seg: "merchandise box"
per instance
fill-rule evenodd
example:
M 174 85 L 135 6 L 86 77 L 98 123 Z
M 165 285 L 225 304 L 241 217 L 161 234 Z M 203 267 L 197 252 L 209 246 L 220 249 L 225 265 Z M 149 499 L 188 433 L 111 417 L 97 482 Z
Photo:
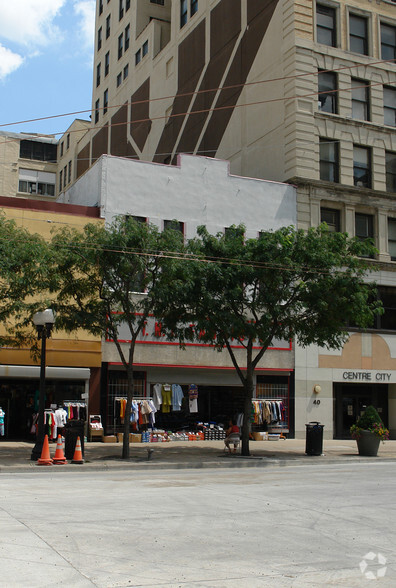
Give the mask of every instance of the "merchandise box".
M 103 438 L 103 442 L 106 443 L 116 443 L 117 441 L 117 437 L 114 435 L 110 436 L 104 436 Z
M 133 443 L 141 443 L 142 441 L 142 435 L 140 434 L 130 434 L 130 442 Z

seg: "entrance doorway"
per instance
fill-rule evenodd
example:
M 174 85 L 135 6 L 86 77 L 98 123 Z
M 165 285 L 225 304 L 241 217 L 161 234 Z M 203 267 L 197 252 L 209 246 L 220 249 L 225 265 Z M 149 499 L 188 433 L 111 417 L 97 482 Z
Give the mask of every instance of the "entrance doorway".
M 350 428 L 364 411 L 366 407 L 370 405 L 374 406 L 377 410 L 386 427 L 388 426 L 388 386 L 385 384 L 372 385 L 368 384 L 334 384 L 334 430 L 336 439 L 350 439 Z

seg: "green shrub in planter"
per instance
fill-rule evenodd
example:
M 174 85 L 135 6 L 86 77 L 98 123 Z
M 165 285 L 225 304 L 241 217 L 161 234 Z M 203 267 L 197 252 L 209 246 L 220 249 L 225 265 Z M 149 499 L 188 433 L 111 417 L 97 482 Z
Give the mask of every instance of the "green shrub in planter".
M 383 441 L 389 438 L 389 430 L 385 428 L 381 418 L 378 413 L 376 409 L 372 406 L 368 406 L 363 414 L 358 419 L 356 423 L 350 429 L 351 434 L 352 438 L 358 440 L 361 436 L 363 431 L 367 431 L 374 434 L 378 437 Z

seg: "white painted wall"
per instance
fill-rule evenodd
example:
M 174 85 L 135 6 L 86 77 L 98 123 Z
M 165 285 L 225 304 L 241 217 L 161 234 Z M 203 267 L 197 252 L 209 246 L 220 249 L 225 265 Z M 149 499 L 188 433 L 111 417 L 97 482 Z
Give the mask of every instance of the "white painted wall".
M 103 155 L 64 195 L 62 202 L 92 206 L 101 205 L 102 215 L 108 222 L 117 214 L 128 214 L 147 217 L 149 221 L 162 229 L 164 220 L 176 219 L 185 223 L 185 237 L 194 237 L 197 225 L 205 224 L 211 233 L 216 233 L 233 224 L 245 223 L 247 237 L 257 237 L 259 231 L 273 229 L 296 224 L 296 190 L 292 185 L 230 175 L 228 161 L 181 154 L 178 166 L 164 165 Z

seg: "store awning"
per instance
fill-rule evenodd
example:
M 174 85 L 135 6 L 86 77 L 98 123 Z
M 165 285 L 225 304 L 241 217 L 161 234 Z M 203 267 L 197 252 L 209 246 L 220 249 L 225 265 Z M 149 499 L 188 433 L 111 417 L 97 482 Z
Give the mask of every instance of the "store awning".
M 48 366 L 46 369 L 46 379 L 80 380 L 90 380 L 90 368 L 64 367 L 58 367 Z M 40 366 L 7 365 L 0 365 L 0 378 L 23 378 L 40 379 Z

